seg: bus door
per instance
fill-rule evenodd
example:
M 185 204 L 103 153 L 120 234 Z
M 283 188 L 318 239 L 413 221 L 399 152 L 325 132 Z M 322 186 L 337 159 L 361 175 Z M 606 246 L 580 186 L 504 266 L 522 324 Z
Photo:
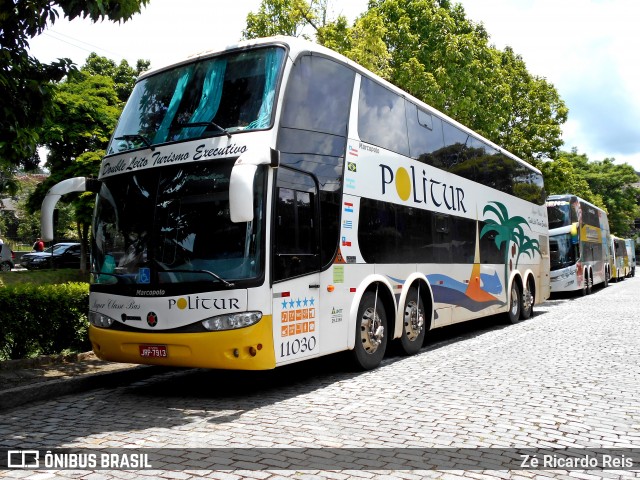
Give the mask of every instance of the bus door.
M 272 251 L 274 346 L 277 364 L 289 363 L 304 358 L 318 355 L 320 351 L 318 325 L 320 282 L 320 250 L 318 192 L 318 185 L 315 177 L 309 174 L 285 167 L 280 167 L 277 172 L 272 237 L 274 247 Z

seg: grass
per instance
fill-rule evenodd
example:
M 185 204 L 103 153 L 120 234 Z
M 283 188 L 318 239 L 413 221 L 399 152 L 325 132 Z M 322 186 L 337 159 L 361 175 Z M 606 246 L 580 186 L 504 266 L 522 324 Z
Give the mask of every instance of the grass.
M 29 270 L 8 272 L 0 272 L 0 287 L 22 284 L 34 284 L 38 285 L 49 284 L 60 284 L 70 282 L 80 282 L 89 283 L 89 273 L 83 273 L 76 269 L 42 269 L 44 270 L 27 271 Z
M 18 243 L 8 240 L 5 239 L 5 243 L 10 246 L 9 247 L 12 251 L 17 252 L 23 252 L 28 253 L 32 251 L 33 245 L 31 244 Z

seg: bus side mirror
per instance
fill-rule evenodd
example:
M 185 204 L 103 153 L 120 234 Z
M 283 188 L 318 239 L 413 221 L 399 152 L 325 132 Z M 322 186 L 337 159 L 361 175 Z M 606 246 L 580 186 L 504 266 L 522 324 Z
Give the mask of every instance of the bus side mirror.
M 578 229 L 578 225 L 577 223 L 573 223 L 570 228 L 571 241 L 574 245 L 579 243 Z
M 241 163 L 233 166 L 230 177 L 229 192 L 229 200 L 230 218 L 233 223 L 240 223 L 252 221 L 254 216 L 254 207 L 253 203 L 254 195 L 253 187 L 255 174 L 257 169 L 257 165 Z
M 54 210 L 57 203 L 62 195 L 73 192 L 96 191 L 100 184 L 99 182 L 85 177 L 74 177 L 60 182 L 53 186 L 47 193 L 43 201 L 41 208 L 41 236 L 44 241 L 51 241 L 54 237 L 53 225 L 54 221 Z

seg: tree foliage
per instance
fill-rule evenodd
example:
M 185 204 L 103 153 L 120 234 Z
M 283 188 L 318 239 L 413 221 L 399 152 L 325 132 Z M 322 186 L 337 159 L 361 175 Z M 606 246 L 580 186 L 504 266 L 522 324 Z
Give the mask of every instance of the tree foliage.
M 303 0 L 263 0 L 258 12 L 249 14 L 244 37 L 251 38 L 279 34 L 301 36 L 308 26 L 314 31 L 317 42 L 342 54 L 540 168 L 543 172 L 548 194 L 573 193 L 608 211 L 612 231 L 621 236 L 630 235 L 634 218 L 640 217 L 637 205 L 638 191 L 630 185 L 639 181 L 630 165 L 617 165 L 610 159 L 592 162 L 583 154 L 562 151 L 561 127 L 567 120 L 568 110 L 554 86 L 545 79 L 529 72 L 523 59 L 510 46 L 501 51 L 491 44 L 489 35 L 482 24 L 475 23 L 466 17 L 463 7 L 448 0 L 370 0 L 368 8 L 351 26 L 345 17 L 327 20 L 328 3 Z
M 61 180 L 78 176 L 97 177 L 102 157 L 126 100 L 131 93 L 137 77 L 142 69 L 148 68 L 150 62 L 138 60 L 136 69 L 131 68 L 125 60 L 118 65 L 111 60 L 91 53 L 82 69 L 71 72 L 64 80 L 55 86 L 52 112 L 46 120 L 41 139 L 48 151 L 46 165 L 51 173 L 48 179 L 39 186 L 29 199 L 29 206 L 32 211 L 38 210 L 48 189 Z M 76 226 L 75 236 L 86 246 L 93 207 L 93 194 L 86 193 L 67 195 L 60 201 L 72 205 Z
M 605 158 L 604 160 L 590 162 L 586 177 L 587 181 L 594 192 L 601 195 L 608 214 L 611 231 L 618 236 L 627 238 L 634 232 L 634 220 L 640 217 L 640 208 L 637 203 L 640 198 L 640 190 L 631 185 L 639 182 L 639 176 L 629 164 L 616 164 L 612 158 Z
M 579 154 L 575 151 L 570 153 L 566 152 L 560 152 L 559 157 L 551 161 L 542 163 L 540 167 L 545 180 L 545 187 L 547 195 L 574 194 L 588 201 L 601 208 L 606 208 L 602 197 L 594 193 L 591 188 L 585 177 L 584 172 L 587 167 L 588 159 L 585 154 Z
M 86 152 L 104 149 L 116 124 L 121 109 L 119 100 L 114 88 L 114 83 L 111 78 L 100 75 L 90 75 L 80 71 L 68 76 L 66 80 L 58 85 L 54 98 L 54 107 L 52 115 L 47 119 L 42 137 L 43 143 L 49 150 L 46 165 L 53 174 L 68 168 L 76 158 Z
M 386 79 L 390 79 L 392 75 L 392 57 L 384 40 L 387 29 L 381 17 L 373 15 L 365 15 L 357 19 L 352 27 L 348 26 L 347 19 L 342 16 L 333 22 L 327 24 L 318 30 L 317 35 L 318 42 L 326 47 L 341 53 L 352 60 L 380 76 Z
M 385 26 L 383 40 L 391 57 L 389 81 L 525 159 L 554 158 L 561 144 L 561 125 L 566 121 L 567 109 L 554 87 L 545 80 L 529 73 L 522 58 L 510 48 L 501 51 L 489 44 L 489 36 L 483 26 L 466 18 L 463 6 L 444 0 L 376 0 L 370 2 L 370 6 L 364 17 L 379 17 L 378 23 Z
M 70 59 L 60 59 L 50 64 L 43 64 L 28 54 L 29 40 L 42 32 L 59 18 L 60 12 L 70 20 L 79 17 L 87 17 L 94 21 L 108 19 L 114 21 L 126 21 L 150 1 L 148 0 L 0 0 L 0 192 L 10 190 L 15 193 L 16 186 L 12 179 L 18 169 L 29 169 L 37 166 L 36 146 L 41 142 L 41 130 L 45 120 L 52 114 L 52 101 L 54 93 L 54 84 L 74 69 Z
M 122 60 L 119 64 L 108 58 L 100 56 L 94 52 L 90 54 L 82 68 L 82 72 L 94 76 L 102 76 L 112 78 L 115 91 L 120 102 L 124 106 L 132 91 L 136 80 L 139 75 L 150 67 L 150 61 L 139 59 L 136 63 L 136 68 L 131 67 L 126 60 Z
M 367 11 L 350 27 L 343 16 L 328 22 L 326 18 L 327 5 L 314 5 L 303 0 L 263 0 L 259 12 L 248 16 L 246 33 L 252 37 L 279 34 L 299 34 L 307 17 L 299 12 L 313 12 L 312 19 L 322 18 L 323 22 L 306 22 L 315 29 L 318 42 L 343 54 L 406 91 L 523 158 L 530 161 L 556 157 L 562 144 L 561 125 L 566 121 L 568 111 L 554 86 L 542 78 L 529 73 L 522 58 L 508 47 L 502 52 L 489 43 L 489 35 L 483 26 L 466 18 L 463 7 L 446 0 L 371 0 Z M 324 7 L 323 14 L 317 7 Z
M 80 70 L 72 71 L 64 81 L 56 84 L 52 113 L 46 121 L 44 130 L 41 136 L 43 145 L 48 148 L 47 165 L 53 175 L 70 167 L 75 159 L 84 153 L 104 150 L 117 122 L 119 116 L 141 70 L 149 67 L 149 61 L 138 60 L 136 69 L 131 68 L 124 59 L 119 65 L 107 58 L 91 53 Z
M 262 2 L 257 13 L 250 12 L 247 16 L 247 26 L 243 33 L 243 38 L 248 39 L 278 35 L 300 36 L 305 26 L 309 26 L 316 30 L 322 25 L 326 19 L 327 0 L 270 0 Z
M 638 202 L 640 195 L 640 190 L 634 187 L 640 180 L 638 175 L 629 164 L 616 164 L 613 159 L 607 158 L 600 161 L 590 161 L 586 154 L 579 154 L 575 148 L 570 152 L 560 152 L 557 159 L 542 164 L 541 168 L 545 178 L 545 185 L 548 194 L 575 194 L 586 200 L 607 211 L 611 232 L 621 237 L 628 237 L 635 234 L 634 225 L 634 220 L 640 217 L 640 209 Z

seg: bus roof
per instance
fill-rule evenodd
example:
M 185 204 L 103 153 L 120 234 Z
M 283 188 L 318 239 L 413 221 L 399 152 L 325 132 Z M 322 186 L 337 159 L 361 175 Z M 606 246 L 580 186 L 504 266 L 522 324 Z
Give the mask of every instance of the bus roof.
M 591 207 L 606 214 L 607 213 L 603 209 L 580 197 L 576 195 L 572 194 L 555 194 L 547 197 L 547 201 L 566 201 L 570 202 L 573 198 L 574 199 Z
M 438 116 L 457 127 L 469 135 L 484 142 L 503 154 L 541 175 L 539 169 L 484 137 L 440 111 L 427 104 L 341 54 L 318 44 L 302 38 L 279 35 L 277 36 L 267 37 L 243 41 L 232 44 L 221 50 L 209 50 L 193 54 L 183 60 L 161 67 L 149 70 L 141 74 L 137 81 L 165 70 L 231 51 L 271 45 L 280 45 L 289 49 L 289 58 L 296 58 L 300 53 L 309 52 L 316 52 L 339 61 L 353 68 L 357 73 L 374 79 L 384 86 L 424 109 Z

